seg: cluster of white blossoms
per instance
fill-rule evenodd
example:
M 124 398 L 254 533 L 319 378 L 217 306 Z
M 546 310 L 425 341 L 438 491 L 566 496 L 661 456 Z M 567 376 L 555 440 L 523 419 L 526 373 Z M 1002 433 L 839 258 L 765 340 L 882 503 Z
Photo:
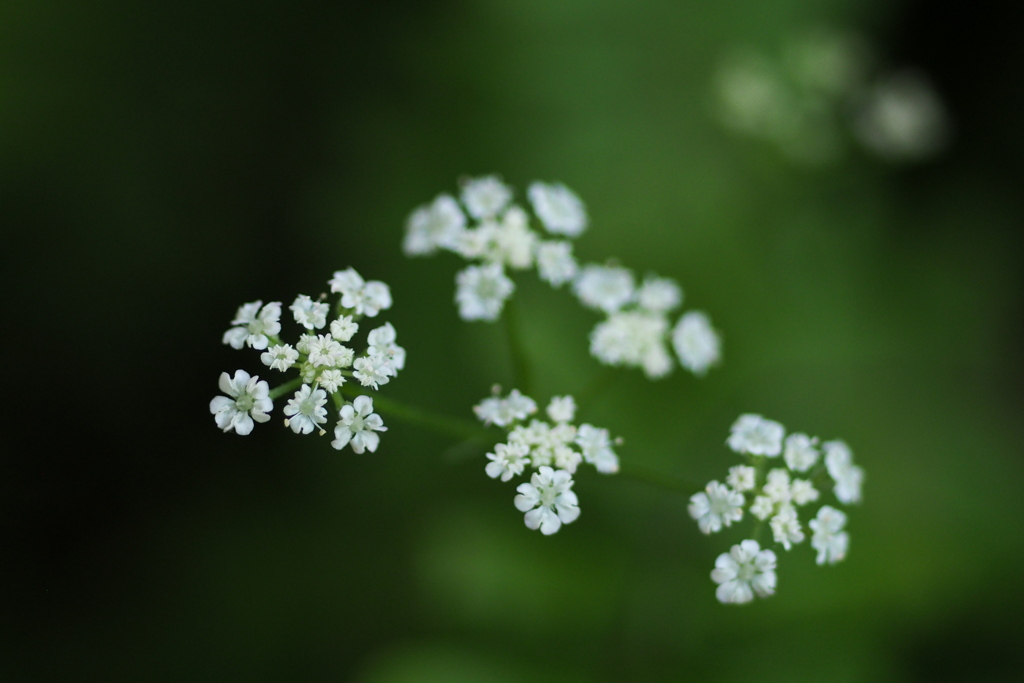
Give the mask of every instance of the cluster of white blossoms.
M 730 468 L 724 484 L 714 480 L 690 499 L 689 512 L 703 533 L 711 534 L 742 520 L 746 510 L 757 519 L 756 528 L 767 521 L 775 543 L 787 551 L 807 538 L 800 519 L 800 511 L 821 499 L 823 487 L 831 484 L 831 492 L 840 504 L 860 503 L 864 470 L 855 465 L 849 447 L 841 440 L 819 443 L 819 439 L 800 433 L 786 434 L 782 424 L 753 414 L 743 414 L 733 425 L 726 445 L 746 458 L 747 463 Z M 712 578 L 718 585 L 717 596 L 722 603 L 743 603 L 751 601 L 755 594 L 764 597 L 774 593 L 776 556 L 772 550 L 764 549 L 754 540 L 745 540 L 717 559 Z M 822 505 L 808 522 L 811 532 L 810 546 L 817 552 L 816 564 L 833 564 L 844 559 L 849 545 L 845 513 L 830 505 Z M 785 466 L 771 467 L 780 457 Z
M 588 226 L 587 212 L 581 200 L 564 185 L 533 182 L 526 191 L 530 206 L 546 233 L 531 229 L 531 214 L 513 201 L 514 191 L 494 175 L 465 180 L 459 200 L 443 193 L 430 204 L 417 208 L 407 220 L 404 249 L 408 256 L 430 255 L 440 250 L 453 252 L 474 263 L 457 273 L 455 299 L 462 319 L 496 321 L 516 286 L 506 271 L 536 268 L 540 278 L 557 288 L 567 283 L 583 306 L 601 311 L 607 316 L 590 334 L 590 353 L 603 364 L 640 368 L 652 379 L 666 376 L 676 366 L 668 347 L 670 342 L 681 365 L 700 376 L 721 359 L 720 341 L 706 314 L 695 310 L 682 316 L 673 328 L 667 316 L 682 305 L 683 291 L 674 280 L 649 276 L 638 286 L 634 272 L 616 265 L 580 264 L 574 259 L 570 238 L 578 237 Z
M 649 276 L 638 287 L 633 272 L 621 266 L 589 264 L 583 267 L 573 284 L 573 291 L 584 306 L 604 312 L 607 318 L 597 324 L 590 334 L 590 353 L 605 365 L 641 368 L 649 379 L 663 378 L 673 370 L 675 363 L 668 347 L 670 341 L 681 365 L 700 377 L 721 359 L 721 342 L 706 313 L 694 310 L 682 315 L 673 328 L 669 319 L 670 312 L 682 305 L 683 291 L 673 279 Z
M 549 421 L 531 418 L 538 410 L 536 401 L 514 389 L 505 397 L 499 396 L 497 387 L 494 395 L 484 400 L 473 408 L 477 416 L 486 426 L 491 424 L 507 429 L 507 441 L 498 444 L 487 454 L 488 462 L 484 470 L 489 477 L 506 481 L 524 475 L 528 468 L 533 470 L 529 481 L 518 485 L 514 503 L 517 509 L 525 513 L 524 520 L 527 527 L 548 535 L 556 533 L 563 525 L 577 520 L 580 511 L 572 477 L 581 463 L 591 464 L 600 473 L 613 474 L 619 471 L 619 459 L 613 448 L 616 443 L 606 430 L 588 424 L 574 425 L 576 406 L 572 396 L 553 397 L 545 410 Z
M 531 216 L 524 207 L 513 201 L 513 190 L 494 175 L 464 180 L 459 201 L 448 194 L 441 194 L 430 204 L 417 208 L 408 218 L 403 248 L 407 256 L 431 255 L 439 250 L 454 252 L 472 263 L 457 274 L 456 304 L 463 320 L 497 320 L 515 287 L 505 270 L 524 270 L 536 267 L 540 278 L 557 287 L 572 280 L 578 269 L 569 240 L 579 236 L 587 226 L 588 219 L 584 205 L 574 193 L 563 185 L 534 182 L 528 188 L 527 196 L 534 215 L 545 229 L 544 234 L 531 228 Z
M 723 62 L 716 77 L 717 114 L 723 123 L 737 132 L 774 143 L 793 161 L 806 164 L 827 164 L 840 159 L 850 137 L 881 159 L 894 162 L 923 160 L 941 151 L 949 138 L 949 122 L 944 106 L 925 77 L 915 71 L 880 72 L 874 68 L 876 60 L 861 37 L 848 32 L 820 29 L 787 41 L 778 59 L 750 50 L 731 52 Z
M 223 343 L 237 349 L 248 347 L 261 351 L 261 362 L 271 371 L 283 372 L 296 371 L 299 376 L 271 391 L 267 382 L 238 369 L 233 379 L 225 372 L 220 377 L 220 389 L 229 396 L 218 396 L 211 401 L 210 409 L 219 428 L 245 435 L 252 431 L 255 422 L 266 422 L 273 407 L 272 399 L 298 387 L 283 409 L 285 425 L 297 434 L 326 433 L 324 425 L 328 423 L 328 401 L 332 402 L 337 418 L 332 446 L 339 450 L 349 445 L 355 453 L 376 452 L 380 432 L 386 431 L 381 418 L 373 412 L 373 401 L 368 395 L 357 395 L 350 403 L 342 396 L 343 385 L 354 380 L 362 387 L 376 389 L 392 380 L 405 365 L 405 350 L 396 344 L 396 331 L 389 322 L 367 332 L 365 349 L 358 355 L 351 343 L 365 318 L 374 318 L 392 305 L 390 290 L 384 282 L 366 281 L 353 268 L 335 272 L 329 283 L 331 293 L 339 296 L 333 308 L 324 293 L 316 300 L 300 294 L 289 307 L 294 321 L 303 329 L 294 345 L 280 339 L 282 303 L 256 301 L 242 305 L 231 322 L 232 326 L 223 336 Z

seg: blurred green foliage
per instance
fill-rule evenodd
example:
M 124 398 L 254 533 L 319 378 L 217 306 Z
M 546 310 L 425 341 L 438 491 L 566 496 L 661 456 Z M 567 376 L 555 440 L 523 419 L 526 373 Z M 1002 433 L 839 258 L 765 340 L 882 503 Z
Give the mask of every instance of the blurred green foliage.
M 1014 680 L 1019 673 L 1021 520 L 1021 307 L 1020 105 L 1007 93 L 1022 64 L 1019 43 L 1001 22 L 956 60 L 946 53 L 960 16 L 931 7 L 841 0 L 724 3 L 464 0 L 429 3 L 10 2 L 0 5 L 0 217 L 11 239 L 2 264 L 12 320 L 34 331 L 43 360 L 19 356 L 11 387 L 36 387 L 14 412 L 12 425 L 36 425 L 31 447 L 5 449 L 2 478 L 6 588 L 0 670 L 3 680 L 353 680 L 370 682 L 751 680 L 767 681 Z M 259 363 L 218 344 L 237 304 L 316 292 L 333 270 L 349 266 L 392 285 L 394 322 L 410 363 L 386 395 L 459 417 L 510 373 L 502 327 L 460 322 L 452 305 L 455 258 L 404 260 L 399 248 L 404 217 L 466 174 L 497 172 L 521 189 L 532 179 L 562 180 L 586 200 L 593 224 L 576 246 L 582 260 L 607 259 L 680 280 L 690 307 L 707 310 L 725 338 L 725 363 L 702 381 L 682 372 L 653 384 L 634 371 L 617 371 L 583 417 L 625 437 L 621 458 L 697 483 L 721 477 L 734 460 L 723 443 L 739 412 L 761 412 L 793 429 L 848 440 L 867 473 L 864 504 L 850 513 L 851 553 L 838 567 L 817 568 L 806 545 L 780 557 L 778 594 L 742 609 L 717 604 L 709 569 L 743 530 L 704 538 L 686 514 L 686 496 L 623 479 L 579 476 L 582 518 L 550 539 L 524 529 L 509 488 L 484 477 L 482 455 L 393 420 L 376 455 L 358 456 L 266 426 L 245 439 L 218 433 L 206 409 L 220 371 Z M 886 58 L 926 68 L 948 101 L 958 128 L 949 153 L 929 164 L 897 170 L 855 153 L 835 168 L 794 168 L 769 146 L 729 136 L 710 115 L 710 78 L 723 52 L 735 45 L 775 46 L 795 32 L 822 24 L 863 30 Z M 525 276 L 516 295 L 539 398 L 585 390 L 599 372 L 585 338 L 596 317 Z M 71 359 L 75 368 L 54 383 L 52 368 Z

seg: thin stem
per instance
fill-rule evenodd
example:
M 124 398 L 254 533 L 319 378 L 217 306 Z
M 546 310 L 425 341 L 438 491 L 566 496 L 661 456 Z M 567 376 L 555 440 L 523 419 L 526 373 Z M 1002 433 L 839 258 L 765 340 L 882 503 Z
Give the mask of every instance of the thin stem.
M 506 302 L 503 318 L 504 321 L 512 368 L 513 382 L 513 388 L 519 389 L 523 394 L 530 395 L 531 379 L 528 368 L 528 362 L 523 343 L 521 323 L 516 302 L 512 299 Z
M 301 376 L 289 381 L 270 390 L 269 394 L 269 398 L 273 400 L 293 391 L 299 387 L 303 383 Z
M 630 479 L 678 493 L 683 493 L 689 496 L 702 487 L 688 480 L 668 475 L 632 463 L 627 467 L 621 467 L 619 476 Z
M 423 409 L 407 405 L 379 395 L 372 396 L 375 410 L 442 435 L 451 436 L 470 441 L 486 441 L 491 439 L 486 430 L 474 422 L 460 418 L 442 415 Z M 342 390 L 347 394 L 356 395 L 355 391 L 343 386 Z

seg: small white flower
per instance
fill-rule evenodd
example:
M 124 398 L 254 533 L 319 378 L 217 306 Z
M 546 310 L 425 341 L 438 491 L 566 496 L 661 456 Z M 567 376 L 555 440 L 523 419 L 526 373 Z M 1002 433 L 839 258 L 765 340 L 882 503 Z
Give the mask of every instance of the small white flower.
M 643 282 L 637 293 L 637 301 L 640 308 L 651 312 L 666 313 L 681 305 L 683 298 L 682 290 L 675 281 L 667 278 L 649 278 Z
M 780 504 L 787 504 L 791 501 L 790 480 L 789 474 L 786 469 L 776 468 L 769 471 L 766 478 L 766 482 L 762 489 L 763 494 L 767 496 L 774 502 Z
M 322 302 L 315 302 L 308 296 L 300 294 L 289 308 L 293 312 L 293 316 L 296 322 L 304 327 L 308 330 L 323 328 L 326 324 L 326 317 L 329 311 L 329 304 Z
M 803 541 L 805 537 L 795 509 L 789 505 L 783 505 L 775 516 L 771 520 L 770 525 L 776 542 L 782 544 L 786 551 L 790 550 L 792 544 L 797 544 Z
M 407 256 L 426 255 L 432 254 L 439 248 L 452 250 L 459 235 L 465 230 L 466 219 L 456 200 L 448 194 L 441 194 L 430 204 L 419 207 L 410 215 L 406 224 L 406 232 L 403 244 L 403 251 Z
M 587 214 L 582 201 L 570 190 L 562 184 L 548 184 L 540 182 L 533 182 L 528 189 L 528 196 L 535 212 L 549 232 L 556 234 L 562 234 L 573 238 L 579 236 L 587 226 Z
M 855 131 L 861 143 L 887 161 L 911 161 L 928 157 L 942 150 L 948 140 L 950 126 L 944 107 L 932 87 L 919 73 L 904 71 L 892 75 L 874 86 L 865 97 L 856 120 Z
M 782 441 L 785 431 L 782 425 L 755 414 L 742 414 L 731 427 L 731 434 L 726 443 L 734 452 L 775 457 L 781 453 Z
M 738 492 L 743 492 L 753 490 L 756 484 L 756 470 L 753 466 L 738 465 L 730 468 L 726 481 L 728 485 Z
M 467 260 L 485 259 L 492 260 L 491 255 L 495 253 L 498 227 L 493 221 L 488 221 L 475 228 L 465 230 L 459 234 L 453 247 L 453 251 Z
M 380 311 L 389 309 L 392 305 L 392 299 L 388 285 L 380 281 L 365 281 L 359 273 L 352 268 L 341 271 L 336 271 L 329 282 L 331 291 L 341 293 L 341 306 L 347 309 L 353 310 L 356 315 L 377 316 Z
M 795 505 L 800 506 L 816 501 L 819 497 L 819 492 L 815 489 L 810 481 L 801 479 L 794 479 L 791 484 L 790 488 L 791 500 Z
M 809 524 L 813 532 L 810 545 L 818 552 L 816 560 L 817 565 L 834 564 L 844 559 L 848 549 L 849 541 L 848 533 L 843 530 L 848 519 L 843 512 L 826 505 L 820 508 L 815 519 L 811 520 Z
M 272 401 L 269 397 L 269 384 L 265 381 L 260 381 L 258 376 L 250 376 L 246 371 L 238 369 L 233 379 L 225 372 L 220 375 L 218 387 L 230 397 L 218 396 L 210 402 L 210 411 L 214 415 L 217 426 L 226 432 L 232 430 L 241 435 L 250 434 L 254 426 L 254 421 L 263 423 L 270 419 L 267 413 L 273 409 Z
M 276 336 L 281 330 L 280 322 L 281 308 L 280 302 L 271 302 L 263 307 L 261 300 L 245 304 L 238 309 L 231 325 L 237 325 L 224 333 L 222 343 L 227 344 L 236 349 L 240 349 L 245 345 L 258 350 L 266 349 L 269 344 L 269 337 Z
M 505 275 L 501 265 L 496 263 L 479 266 L 470 266 L 459 272 L 456 278 L 457 288 L 455 300 L 459 308 L 459 315 L 464 320 L 497 320 L 500 316 L 505 302 L 514 291 L 514 283 Z
M 775 571 L 777 560 L 775 553 L 770 550 L 761 550 L 759 544 L 753 540 L 745 540 L 732 547 L 729 553 L 720 555 L 716 560 L 716 567 L 710 574 L 714 582 L 720 584 L 716 591 L 716 596 L 719 601 L 726 604 L 740 604 L 752 601 L 755 594 L 760 597 L 773 595 L 777 580 Z
M 303 384 L 282 410 L 287 417 L 286 424 L 296 433 L 308 434 L 327 421 L 327 412 L 324 406 L 327 400 L 327 393 L 322 389 L 312 390 L 309 384 Z
M 558 287 L 565 283 L 574 280 L 578 271 L 578 265 L 572 254 L 572 244 L 566 241 L 543 241 L 537 248 L 536 259 L 539 277 L 553 286 Z
M 333 339 L 331 335 L 318 335 L 316 339 L 308 342 L 308 361 L 315 367 L 348 367 L 352 362 L 354 354 L 352 349 L 343 346 Z
M 397 337 L 395 330 L 391 323 L 387 323 L 371 331 L 368 335 L 368 356 L 380 355 L 386 358 L 394 375 L 405 367 L 406 351 L 395 343 Z
M 492 175 L 468 180 L 463 185 L 461 197 L 462 201 L 470 215 L 477 220 L 492 218 L 499 215 L 511 199 L 512 191 L 496 176 Z
M 557 423 L 567 423 L 572 422 L 575 416 L 576 405 L 573 397 L 569 395 L 562 397 L 553 397 L 547 407 L 546 411 L 551 420 Z
M 295 363 L 299 356 L 299 352 L 289 344 L 271 346 L 270 349 L 261 354 L 261 361 L 270 368 L 282 371 L 286 371 Z
M 589 424 L 583 424 L 578 428 L 575 443 L 580 446 L 585 461 L 594 465 L 598 472 L 605 474 L 613 474 L 619 472 L 619 458 L 611 447 L 612 443 L 608 430 L 595 427 Z
M 699 492 L 691 496 L 688 511 L 691 517 L 696 520 L 702 533 L 707 534 L 715 533 L 737 521 L 742 520 L 743 512 L 744 498 L 742 494 L 717 481 L 712 481 L 706 487 L 705 492 Z
M 634 278 L 632 272 L 625 268 L 592 264 L 583 267 L 573 283 L 573 292 L 585 306 L 603 311 L 609 314 L 616 312 L 633 299 L 634 293 Z
M 355 398 L 352 404 L 346 404 L 340 409 L 339 421 L 334 431 L 335 440 L 330 443 L 335 449 L 340 450 L 348 444 L 356 454 L 360 454 L 367 450 L 375 452 L 379 444 L 380 437 L 376 432 L 387 431 L 380 416 L 373 412 L 373 403 L 370 397 L 362 395 Z
M 316 340 L 318 335 L 312 334 L 300 334 L 299 338 L 296 344 L 296 349 L 301 353 L 308 354 L 311 343 Z
M 834 492 L 839 501 L 848 504 L 860 502 L 862 485 L 864 473 L 861 468 L 853 464 L 853 455 L 846 443 L 837 440 L 824 443 L 822 447 L 825 453 L 825 463 L 829 474 L 835 482 Z
M 818 440 L 801 433 L 790 434 L 785 440 L 784 458 L 789 468 L 796 472 L 802 472 L 811 468 L 818 461 L 819 453 L 815 447 Z
M 766 495 L 756 496 L 750 508 L 751 514 L 763 521 L 767 519 L 774 514 L 776 505 L 772 498 Z
M 530 464 L 529 451 L 529 446 L 521 442 L 511 442 L 507 444 L 500 443 L 496 445 L 494 453 L 487 453 L 486 456 L 490 461 L 485 468 L 486 473 L 491 479 L 500 477 L 502 481 L 509 481 L 513 476 L 517 476 L 523 473 L 525 465 Z
M 514 388 L 506 399 L 495 396 L 485 399 L 481 403 L 474 407 L 474 411 L 478 418 L 485 424 L 493 424 L 503 427 L 520 420 L 525 420 L 528 416 L 537 412 L 537 406 L 533 399 L 522 394 Z M 543 423 L 535 421 L 531 425 L 531 429 L 537 429 L 534 425 L 547 428 Z M 526 442 L 532 445 L 538 441 L 531 440 Z
M 320 374 L 317 381 L 323 389 L 330 393 L 335 393 L 341 385 L 345 382 L 345 378 L 338 369 L 327 369 Z
M 557 532 L 563 523 L 567 524 L 576 520 L 580 513 L 577 496 L 571 489 L 574 483 L 569 473 L 563 470 L 553 470 L 549 467 L 543 466 L 532 475 L 531 482 L 520 484 L 517 488 L 518 494 L 513 501 L 518 510 L 525 513 L 524 520 L 527 527 L 535 530 L 539 528 L 542 534 L 549 535 Z
M 394 375 L 394 371 L 387 357 L 378 354 L 359 357 L 355 359 L 353 366 L 354 370 L 353 375 L 364 386 L 370 386 L 375 390 L 379 389 L 379 385 L 386 384 L 390 381 L 390 377 Z
M 606 365 L 640 367 L 650 379 L 659 379 L 672 370 L 672 360 L 665 346 L 668 323 L 662 314 L 639 311 L 616 312 L 595 327 L 590 336 L 590 354 Z
M 691 311 L 682 316 L 672 332 L 672 343 L 682 366 L 699 376 L 703 376 L 709 368 L 717 364 L 721 357 L 721 343 L 706 314 L 699 311 Z
M 534 254 L 537 237 L 535 233 L 529 229 L 527 215 L 520 207 L 513 205 L 506 212 L 494 233 L 493 252 L 490 256 L 492 261 L 500 261 L 515 269 L 523 269 L 530 268 L 533 264 Z
M 564 470 L 572 474 L 574 474 L 579 465 L 583 461 L 582 454 L 565 445 L 556 445 L 551 451 L 551 462 L 553 467 Z
M 337 340 L 342 343 L 350 341 L 354 335 L 358 332 L 359 326 L 354 320 L 352 315 L 345 315 L 331 322 L 330 327 L 330 334 Z

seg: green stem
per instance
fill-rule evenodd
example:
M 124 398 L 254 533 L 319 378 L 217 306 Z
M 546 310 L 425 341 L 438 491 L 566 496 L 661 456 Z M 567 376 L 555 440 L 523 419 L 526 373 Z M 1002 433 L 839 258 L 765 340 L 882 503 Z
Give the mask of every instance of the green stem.
M 470 441 L 493 441 L 487 430 L 470 420 L 437 414 L 423 409 L 407 405 L 379 395 L 373 395 L 374 410 L 426 429 L 433 432 Z M 355 389 L 343 386 L 342 391 L 351 396 L 359 395 Z
M 297 389 L 303 382 L 300 376 L 289 381 L 270 390 L 269 395 L 270 399 L 274 400 Z
M 531 379 L 529 374 L 527 357 L 522 342 L 522 332 L 520 319 L 515 301 L 512 299 L 506 302 L 505 310 L 503 315 L 512 368 L 513 388 L 519 389 L 523 394 L 530 395 L 531 389 Z

